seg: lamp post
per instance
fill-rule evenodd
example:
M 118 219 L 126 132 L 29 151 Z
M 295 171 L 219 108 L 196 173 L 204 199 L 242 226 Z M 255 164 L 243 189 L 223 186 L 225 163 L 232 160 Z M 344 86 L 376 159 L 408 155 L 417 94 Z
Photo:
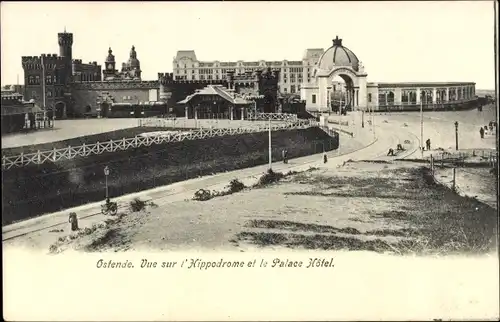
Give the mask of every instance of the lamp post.
M 454 123 L 455 127 L 455 137 L 456 149 L 458 152 L 458 127 L 459 123 L 457 121 Z
M 108 188 L 108 178 L 110 171 L 108 166 L 105 166 L 104 170 L 105 178 L 106 197 L 106 201 L 107 200 L 109 199 Z

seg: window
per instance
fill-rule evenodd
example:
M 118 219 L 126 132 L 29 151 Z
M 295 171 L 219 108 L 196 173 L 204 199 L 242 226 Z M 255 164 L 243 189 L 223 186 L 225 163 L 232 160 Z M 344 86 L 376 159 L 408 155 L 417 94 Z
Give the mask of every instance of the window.
M 287 88 L 284 88 L 284 93 L 287 93 Z
M 312 96 L 312 103 L 315 104 L 316 104 L 316 96 L 314 93 Z
M 370 92 L 368 95 L 368 102 L 371 102 L 372 100 L 372 95 Z
M 50 76 L 46 76 L 46 84 L 52 84 L 52 77 Z
M 195 80 L 195 76 L 194 73 L 191 77 L 192 80 Z
M 290 91 L 291 93 L 295 93 L 295 85 L 291 85 L 291 90 Z
M 47 91 L 47 97 L 52 97 L 52 93 L 49 89 L 49 91 Z
M 40 84 L 40 76 L 36 75 L 38 76 L 35 76 L 35 84 Z
M 34 76 L 29 76 L 28 80 L 28 84 L 34 84 L 35 80 Z

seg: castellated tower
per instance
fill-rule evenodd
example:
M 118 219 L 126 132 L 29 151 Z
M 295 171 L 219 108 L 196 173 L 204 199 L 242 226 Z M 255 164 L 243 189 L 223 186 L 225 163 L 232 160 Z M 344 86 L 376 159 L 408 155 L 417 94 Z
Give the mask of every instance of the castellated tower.
M 62 33 L 58 33 L 58 42 L 60 51 L 60 55 L 61 57 L 65 57 L 68 61 L 72 62 L 72 51 L 73 39 L 73 35 L 72 33 L 68 33 L 65 31 Z
M 158 73 L 159 87 L 159 97 L 160 101 L 167 102 L 168 100 L 172 95 L 172 90 L 171 86 L 174 78 L 173 73 Z

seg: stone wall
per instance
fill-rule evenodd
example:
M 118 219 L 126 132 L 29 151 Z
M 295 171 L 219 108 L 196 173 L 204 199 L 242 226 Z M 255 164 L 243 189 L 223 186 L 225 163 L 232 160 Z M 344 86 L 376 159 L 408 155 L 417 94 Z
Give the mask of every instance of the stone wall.
M 90 113 L 96 114 L 98 105 L 98 98 L 104 96 L 109 96 L 114 98 L 114 102 L 119 103 L 134 103 L 148 101 L 150 100 L 148 88 L 122 88 L 108 89 L 104 88 L 100 89 L 85 89 L 87 88 L 80 89 L 77 87 L 72 90 L 72 94 L 75 103 L 74 107 L 76 113 L 80 116 L 89 111 L 87 106 L 90 106 Z

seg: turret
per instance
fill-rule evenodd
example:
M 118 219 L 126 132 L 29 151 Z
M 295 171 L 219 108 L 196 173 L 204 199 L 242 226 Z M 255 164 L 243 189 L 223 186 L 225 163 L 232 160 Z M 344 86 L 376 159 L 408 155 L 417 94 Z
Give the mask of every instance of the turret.
M 60 50 L 60 54 L 58 54 L 62 57 L 64 57 L 70 61 L 72 60 L 72 51 L 73 39 L 73 35 L 72 33 L 68 33 L 65 31 L 62 33 L 58 33 L 58 42 Z

